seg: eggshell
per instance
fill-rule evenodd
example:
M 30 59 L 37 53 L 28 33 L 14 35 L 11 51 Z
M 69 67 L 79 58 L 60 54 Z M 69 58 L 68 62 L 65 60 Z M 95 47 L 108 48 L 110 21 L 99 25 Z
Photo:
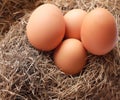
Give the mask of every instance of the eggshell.
M 70 75 L 76 74 L 80 72 L 84 66 L 86 62 L 87 56 L 86 50 L 84 48 L 82 44 L 79 40 L 75 39 L 67 39 L 63 41 L 55 51 L 54 54 L 54 61 L 55 63 L 60 69 L 61 70 L 67 74 L 72 74 Z
M 36 9 L 35 10 L 30 17 L 26 28 L 28 30 L 26 31 L 29 42 L 36 48 L 40 50 L 48 51 L 52 50 L 58 46 L 61 42 L 64 36 L 65 32 L 65 23 L 63 15 L 59 9 L 54 5 L 50 4 L 45 4 L 41 6 L 40 6 Z
M 84 11 L 80 9 L 74 9 L 72 10 L 71 10 L 64 15 L 65 22 L 66 26 L 66 32 L 65 36 L 66 38 L 70 38 L 81 39 L 80 34 L 80 33 L 82 22 L 84 18 L 87 13 Z
M 86 15 L 83 21 L 83 23 L 81 29 L 81 39 L 84 46 L 90 53 L 97 55 L 103 55 L 111 51 L 114 47 L 116 43 L 117 39 L 117 33 L 116 24 L 115 20 L 113 16 L 107 9 L 101 8 L 96 8 Z

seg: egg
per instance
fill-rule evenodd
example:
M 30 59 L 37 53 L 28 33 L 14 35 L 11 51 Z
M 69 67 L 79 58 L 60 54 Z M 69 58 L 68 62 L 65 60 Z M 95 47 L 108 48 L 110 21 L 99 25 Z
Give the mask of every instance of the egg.
M 117 39 L 117 31 L 116 24 L 115 20 L 113 16 L 107 9 L 101 8 L 97 8 L 93 10 L 86 15 L 83 21 L 81 28 L 81 39 L 84 46 L 88 51 L 89 52 L 95 55 L 104 55 L 111 51 L 115 46 Z
M 80 34 L 80 33 L 82 22 L 84 18 L 87 13 L 88 12 L 81 10 L 83 9 L 74 9 L 69 11 L 64 15 L 64 17 L 66 26 L 66 30 L 65 37 L 68 38 L 73 38 L 81 40 L 79 39 L 81 39 Z
M 28 39 L 28 40 L 32 45 L 33 46 L 38 49 L 41 50 L 45 51 L 49 51 L 55 49 L 61 42 L 64 36 L 65 32 L 65 23 L 63 15 L 60 9 L 56 8 L 58 7 L 52 4 L 44 4 L 40 6 L 34 10 L 29 19 L 26 27 L 26 32 Z
M 67 39 L 62 42 L 57 48 L 54 52 L 54 60 L 55 64 L 59 69 L 60 67 L 60 70 L 67 74 L 71 75 L 79 73 L 83 68 L 86 62 L 87 56 L 86 50 L 84 48 L 82 44 L 79 40 L 71 38 L 69 39 Z

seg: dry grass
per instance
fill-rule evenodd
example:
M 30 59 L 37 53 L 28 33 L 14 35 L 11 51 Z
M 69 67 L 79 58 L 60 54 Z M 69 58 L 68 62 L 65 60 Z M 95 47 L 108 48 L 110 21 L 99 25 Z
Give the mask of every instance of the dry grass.
M 1 0 L 0 3 L 0 35 L 4 35 L 9 29 L 9 28 L 14 22 L 19 21 L 19 18 L 25 15 L 25 13 L 35 8 L 35 5 L 34 4 L 36 0 Z
M 3 17 L 0 23 L 3 23 L 1 34 L 5 34 L 5 30 L 7 34 L 0 44 L 0 96 L 2 100 L 87 100 L 97 100 L 101 99 L 106 100 L 120 100 L 120 36 L 118 40 L 116 47 L 107 55 L 98 57 L 90 54 L 86 65 L 84 69 L 76 76 L 72 76 L 66 75 L 59 70 L 54 64 L 52 57 L 52 52 L 42 52 L 38 51 L 31 46 L 28 42 L 25 33 L 25 29 L 27 22 L 28 18 L 30 15 L 29 11 L 41 4 L 49 2 L 53 3 L 59 7 L 64 13 L 69 10 L 75 8 L 81 8 L 85 10 L 89 11 L 98 6 L 100 7 L 104 7 L 108 9 L 112 12 L 116 19 L 119 36 L 120 34 L 120 4 L 119 0 L 105 0 L 51 0 L 47 0 L 39 1 L 35 2 L 34 0 L 3 0 L 3 1 L 0 13 Z M 11 26 L 8 32 L 6 31 L 9 27 L 7 26 Z M 20 10 L 22 6 L 24 10 Z M 11 14 L 9 17 L 5 15 Z M 11 27 L 12 22 L 17 24 L 13 24 Z M 25 16 L 21 18 L 24 14 Z M 12 4 L 9 2 L 13 2 Z M 20 7 L 17 5 L 21 5 Z M 8 10 L 13 9 L 15 10 Z M 7 10 L 4 9 L 9 9 Z

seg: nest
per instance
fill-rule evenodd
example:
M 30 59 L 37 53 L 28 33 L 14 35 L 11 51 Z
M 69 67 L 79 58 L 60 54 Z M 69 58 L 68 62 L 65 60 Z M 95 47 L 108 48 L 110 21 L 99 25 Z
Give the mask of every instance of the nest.
M 120 8 L 119 6 L 120 2 L 116 0 L 110 0 L 112 1 L 104 0 L 94 0 L 90 1 L 76 0 L 34 0 L 5 0 L 7 5 L 8 2 L 15 2 L 15 4 L 23 5 L 23 3 L 27 5 L 28 8 L 29 3 L 33 5 L 29 10 L 24 10 L 25 11 L 24 16 L 12 21 L 12 25 L 7 33 L 2 32 L 2 34 L 6 34 L 5 38 L 1 41 L 0 46 L 0 99 L 5 100 L 91 100 L 89 99 L 96 100 L 100 99 L 107 100 L 120 100 Z M 52 57 L 54 51 L 48 52 L 38 51 L 30 45 L 25 34 L 26 28 L 25 28 L 31 11 L 36 7 L 44 3 L 48 3 L 48 2 L 52 3 L 56 5 L 65 13 L 69 10 L 75 8 L 80 8 L 89 11 L 96 7 L 103 7 L 108 9 L 113 14 L 116 19 L 119 36 L 117 44 L 115 48 L 111 52 L 106 55 L 102 56 L 95 56 L 91 54 L 88 55 L 88 59 L 84 69 L 77 75 L 73 76 L 65 74 L 58 69 L 54 64 Z M 22 12 L 20 6 L 19 10 L 15 10 L 15 12 Z M 10 26 L 10 24 L 5 23 L 5 25 Z M 12 9 L 13 5 L 11 8 Z M 11 18 L 12 20 L 12 15 Z

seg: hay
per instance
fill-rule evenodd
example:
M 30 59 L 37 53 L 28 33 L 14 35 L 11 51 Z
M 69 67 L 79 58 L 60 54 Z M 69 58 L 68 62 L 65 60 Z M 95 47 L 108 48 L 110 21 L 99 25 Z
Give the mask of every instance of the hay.
M 4 37 L 3 36 L 8 32 L 10 26 L 12 25 L 17 21 L 19 21 L 19 18 L 25 15 L 25 13 L 30 11 L 31 10 L 35 8 L 35 2 L 38 0 L 0 0 L 0 34 L 1 38 L 0 39 Z
M 28 18 L 30 15 L 30 13 L 25 13 L 25 16 L 19 19 L 19 22 L 15 25 L 11 26 L 10 29 L 7 33 L 6 37 L 4 38 L 0 44 L 0 98 L 3 100 L 83 100 L 88 99 L 97 100 L 101 99 L 106 100 L 119 100 L 120 98 L 120 38 L 119 36 L 118 41 L 116 47 L 108 54 L 104 56 L 100 56 L 100 57 L 89 54 L 87 63 L 85 67 L 78 75 L 74 76 L 72 76 L 66 75 L 57 68 L 54 64 L 52 57 L 53 51 L 49 52 L 42 52 L 38 51 L 31 46 L 27 40 L 25 33 L 25 27 L 27 23 Z M 45 1 L 39 1 L 35 2 L 35 6 L 37 6 L 41 4 L 42 3 L 50 2 L 56 4 L 59 8 L 63 10 L 64 13 L 69 10 L 73 8 L 81 8 L 86 10 L 89 11 L 98 6 L 101 6 L 106 8 L 110 11 L 112 12 L 116 19 L 118 31 L 118 32 L 120 36 L 120 8 L 119 6 L 120 2 L 116 0 L 116 1 L 112 0 L 108 2 L 108 0 L 102 1 L 104 0 L 93 0 L 85 2 L 86 1 L 80 0 L 81 1 L 75 0 L 57 0 L 49 1 L 51 0 L 47 0 Z M 12 0 L 11 1 L 17 2 L 20 0 Z M 6 2 L 10 1 L 11 0 L 6 0 Z M 25 0 L 22 1 L 24 1 L 26 4 Z

